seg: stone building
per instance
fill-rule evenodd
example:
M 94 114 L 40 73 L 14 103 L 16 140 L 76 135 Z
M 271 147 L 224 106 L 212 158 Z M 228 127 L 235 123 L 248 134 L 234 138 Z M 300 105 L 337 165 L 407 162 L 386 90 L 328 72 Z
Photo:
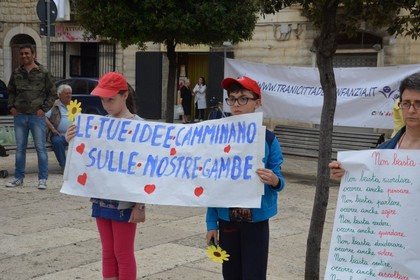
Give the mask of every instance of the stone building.
M 51 72 L 57 80 L 72 77 L 99 77 L 107 71 L 117 71 L 123 73 L 139 95 L 144 97 L 149 96 L 152 91 L 156 97 L 147 105 L 148 111 L 145 117 L 156 118 L 163 118 L 165 114 L 166 87 L 168 66 L 164 46 L 149 44 L 147 50 L 140 52 L 134 45 L 122 50 L 121 45 L 112 43 L 100 38 L 88 41 L 83 37 L 84 31 L 74 20 L 69 0 L 54 0 L 57 7 L 58 15 L 55 25 L 55 36 L 50 37 L 50 48 Z M 315 67 L 315 54 L 309 51 L 317 31 L 301 14 L 299 7 L 291 7 L 273 15 L 268 15 L 259 19 L 255 29 L 253 39 L 234 45 L 226 44 L 219 46 L 178 46 L 178 76 L 190 78 L 192 87 L 201 75 L 206 78 L 209 90 L 208 96 L 222 97 L 220 82 L 223 77 L 223 57 L 228 57 L 261 63 L 295 66 Z M 40 22 L 37 13 L 37 0 L 1 0 L 0 5 L 0 79 L 7 83 L 12 71 L 18 64 L 18 46 L 26 42 L 32 43 L 36 48 L 38 61 L 47 66 L 47 36 L 41 35 Z M 385 66 L 420 63 L 420 43 L 407 37 L 396 37 L 387 35 L 385 31 L 360 30 L 355 38 L 339 37 L 338 50 L 334 61 L 336 67 Z

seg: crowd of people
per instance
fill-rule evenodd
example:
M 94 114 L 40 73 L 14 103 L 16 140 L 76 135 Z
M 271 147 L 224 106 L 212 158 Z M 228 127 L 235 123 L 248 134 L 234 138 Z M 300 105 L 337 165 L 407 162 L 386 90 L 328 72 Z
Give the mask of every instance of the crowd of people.
M 13 114 L 16 139 L 16 150 L 14 178 L 6 183 L 6 187 L 22 187 L 25 178 L 26 148 L 29 131 L 33 135 L 38 161 L 38 189 L 47 189 L 48 169 L 48 155 L 45 142 L 50 140 L 60 169 L 64 170 L 66 163 L 66 148 L 76 135 L 77 127 L 66 118 L 68 111 L 67 107 L 72 97 L 72 87 L 63 85 L 56 89 L 50 73 L 35 60 L 35 51 L 31 45 L 22 45 L 20 49 L 21 66 L 14 70 L 8 84 L 10 113 Z M 269 245 L 269 221 L 277 212 L 277 195 L 286 186 L 280 169 L 284 160 L 279 143 L 273 133 L 266 130 L 264 167 L 255 171 L 264 187 L 260 208 L 245 208 L 211 207 L 207 208 L 206 223 L 207 227 L 206 244 L 218 244 L 230 254 L 230 261 L 222 263 L 222 272 L 224 279 L 266 279 Z M 92 208 L 91 217 L 95 218 L 102 245 L 102 275 L 104 279 L 136 279 L 137 264 L 134 255 L 134 244 L 137 224 L 145 221 L 145 203 L 129 202 L 98 198 L 91 198 Z M 394 107 L 394 112 L 398 126 L 392 138 L 378 147 L 380 149 L 420 149 L 420 73 L 415 73 L 401 81 L 399 99 Z M 109 72 L 102 76 L 91 94 L 100 97 L 109 118 L 121 118 L 135 120 L 142 120 L 136 113 L 134 98 L 130 92 L 125 77 L 117 72 Z M 248 77 L 244 76 L 236 79 L 228 77 L 221 81 L 221 87 L 227 91 L 226 103 L 233 115 L 253 113 L 262 103 L 261 89 L 256 81 Z M 191 91 L 189 79 L 181 80 L 179 86 L 180 99 L 183 109 L 182 123 L 205 121 L 206 97 L 207 86 L 204 77 L 200 77 Z M 341 179 L 345 172 L 339 161 L 332 161 L 329 165 L 332 178 Z

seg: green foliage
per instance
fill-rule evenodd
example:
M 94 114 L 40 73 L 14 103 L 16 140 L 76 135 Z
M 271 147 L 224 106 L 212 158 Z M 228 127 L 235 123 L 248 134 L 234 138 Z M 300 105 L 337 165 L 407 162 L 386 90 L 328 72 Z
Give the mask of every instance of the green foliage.
M 350 35 L 355 34 L 363 25 L 367 27 L 371 30 L 385 30 L 391 35 L 397 35 L 410 36 L 416 40 L 420 33 L 420 1 L 416 0 L 404 0 L 400 1 L 390 0 L 373 0 L 369 1 L 359 0 L 343 0 L 339 1 L 337 23 L 338 32 L 344 32 Z M 273 13 L 290 6 L 294 4 L 301 5 L 304 14 L 315 26 L 320 27 L 323 20 L 324 15 L 322 10 L 326 3 L 335 1 L 321 0 L 317 1 L 295 0 L 297 1 L 283 0 L 259 0 L 262 13 Z
M 200 1 L 186 0 L 110 0 L 106 1 L 90 0 L 75 0 L 75 4 L 78 22 L 94 36 L 108 37 L 112 40 L 120 41 L 123 46 L 134 44 L 144 45 L 145 42 L 163 43 L 172 42 L 190 44 L 217 44 L 229 40 L 235 43 L 244 40 L 251 39 L 257 18 L 259 8 L 254 0 L 235 1 L 215 0 L 210 1 L 204 0 Z

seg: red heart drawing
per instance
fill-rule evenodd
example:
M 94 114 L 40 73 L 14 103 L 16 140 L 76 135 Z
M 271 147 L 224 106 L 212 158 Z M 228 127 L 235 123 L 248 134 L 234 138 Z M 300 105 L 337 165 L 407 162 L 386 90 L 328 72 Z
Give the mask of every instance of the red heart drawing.
M 171 156 L 175 155 L 177 151 L 176 152 L 176 148 L 171 148 L 170 153 Z
M 194 194 L 198 197 L 200 197 L 203 193 L 204 192 L 204 188 L 200 186 L 198 187 L 196 187 L 194 191 Z
M 83 154 L 85 148 L 85 144 L 83 143 L 82 143 L 76 147 L 76 151 L 81 154 Z
M 224 150 L 225 153 L 229 153 L 231 149 L 231 146 L 229 145 L 225 147 Z
M 94 126 L 94 130 L 97 130 L 98 127 L 96 126 Z
M 131 130 L 127 132 L 129 133 L 127 134 L 132 134 L 132 130 Z
M 141 167 L 142 163 L 139 162 L 137 165 L 137 167 Z
M 144 187 L 144 191 L 148 194 L 150 194 L 154 192 L 156 188 L 157 187 L 153 184 L 149 184 Z
M 202 171 L 203 167 L 199 167 L 198 170 L 201 171 Z
M 87 174 L 85 173 L 81 174 L 83 175 L 79 175 L 77 179 L 78 183 L 84 186 L 86 184 L 87 178 Z

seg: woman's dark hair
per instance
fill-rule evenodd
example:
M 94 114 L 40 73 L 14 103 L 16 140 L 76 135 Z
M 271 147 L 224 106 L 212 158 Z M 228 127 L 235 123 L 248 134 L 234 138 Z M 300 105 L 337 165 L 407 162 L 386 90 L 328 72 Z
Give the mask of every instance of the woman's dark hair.
M 408 76 L 401 81 L 399 89 L 400 93 L 400 102 L 402 101 L 402 97 L 403 93 L 406 89 L 411 89 L 420 92 L 420 72 L 418 72 Z
M 200 76 L 199 78 L 203 79 L 202 80 L 202 84 L 205 85 L 206 85 L 206 82 L 204 77 Z
M 128 109 L 132 114 L 136 114 L 137 112 L 136 107 L 135 92 L 133 88 L 129 85 L 128 86 L 128 96 L 126 100 L 126 105 Z M 127 90 L 122 90 L 117 93 L 123 95 L 126 91 Z

